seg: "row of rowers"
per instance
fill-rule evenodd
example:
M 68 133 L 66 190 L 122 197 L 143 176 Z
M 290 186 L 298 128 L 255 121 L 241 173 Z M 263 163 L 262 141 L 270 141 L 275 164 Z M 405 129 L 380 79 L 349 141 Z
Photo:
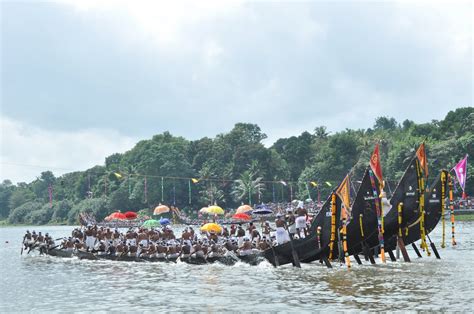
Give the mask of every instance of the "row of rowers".
M 76 228 L 72 232 L 71 237 L 63 238 L 59 245 L 55 245 L 55 240 L 48 235 L 42 237 L 41 232 L 37 235 L 28 231 L 24 238 L 25 249 L 33 246 L 45 249 L 58 248 L 68 250 L 84 250 L 95 253 L 122 256 L 165 257 L 186 256 L 194 253 L 205 256 L 225 254 L 226 251 L 233 251 L 241 255 L 246 255 L 265 250 L 274 245 L 284 243 L 288 237 L 288 233 L 284 227 L 285 221 L 279 216 L 276 221 L 276 230 L 271 228 L 269 222 L 262 223 L 262 236 L 253 223 L 249 223 L 248 228 L 244 229 L 241 225 L 231 225 L 230 230 L 225 227 L 220 235 L 213 232 L 205 232 L 197 235 L 192 227 L 188 227 L 183 230 L 181 238 L 177 239 L 172 229 L 168 226 L 160 230 L 156 229 L 148 230 L 140 228 L 136 229 L 130 229 L 124 234 L 117 229 L 113 231 L 108 228 L 89 226 L 84 230 Z M 302 238 L 304 234 L 305 228 L 296 228 Z M 282 228 L 286 233 L 282 236 L 280 232 Z

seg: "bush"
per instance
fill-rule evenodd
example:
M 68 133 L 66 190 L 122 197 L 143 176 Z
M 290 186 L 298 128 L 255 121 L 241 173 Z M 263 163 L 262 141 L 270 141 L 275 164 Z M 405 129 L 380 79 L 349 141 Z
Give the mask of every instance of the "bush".
M 42 205 L 42 204 L 36 201 L 29 201 L 18 207 L 12 210 L 8 217 L 8 223 L 13 224 L 25 223 L 29 223 L 30 221 L 30 217 L 33 212 L 41 209 Z

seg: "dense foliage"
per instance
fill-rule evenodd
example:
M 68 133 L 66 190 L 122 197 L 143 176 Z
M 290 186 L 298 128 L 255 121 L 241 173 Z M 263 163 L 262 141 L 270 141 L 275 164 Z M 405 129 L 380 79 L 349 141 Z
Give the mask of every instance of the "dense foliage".
M 56 178 L 51 171 L 45 171 L 33 182 L 14 185 L 8 179 L 0 184 L 0 219 L 6 219 L 10 223 L 31 223 L 36 224 L 66 222 L 77 223 L 77 213 L 84 211 L 93 212 L 99 220 L 115 210 L 151 210 L 160 203 L 175 205 L 190 212 L 195 212 L 205 205 L 216 203 L 226 208 L 238 206 L 242 202 L 248 203 L 267 202 L 285 202 L 293 198 L 316 198 L 319 191 L 323 199 L 350 171 L 354 181 L 358 180 L 366 166 L 376 141 L 380 141 L 383 171 L 389 187 L 393 187 L 420 143 L 425 139 L 432 180 L 442 168 L 452 168 L 466 153 L 474 157 L 474 109 L 468 107 L 449 112 L 444 120 L 421 124 L 406 120 L 400 124 L 394 118 L 378 117 L 372 129 L 348 130 L 329 135 L 325 126 L 316 127 L 313 133 L 304 132 L 300 135 L 277 140 L 271 147 L 265 147 L 261 142 L 267 137 L 256 124 L 237 123 L 229 133 L 192 141 L 173 136 L 168 132 L 156 135 L 151 139 L 138 142 L 134 148 L 122 154 L 113 154 L 105 159 L 105 164 L 80 172 L 68 173 Z M 471 196 L 474 191 L 472 168 L 468 168 L 467 193 Z M 52 189 L 53 201 L 49 203 L 49 189 Z

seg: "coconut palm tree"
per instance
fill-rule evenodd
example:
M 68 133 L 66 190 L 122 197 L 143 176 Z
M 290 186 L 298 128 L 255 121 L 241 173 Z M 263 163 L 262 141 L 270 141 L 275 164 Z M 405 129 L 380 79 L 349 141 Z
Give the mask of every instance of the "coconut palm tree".
M 236 201 L 241 201 L 248 196 L 248 203 L 251 204 L 253 195 L 260 195 L 265 189 L 265 185 L 262 181 L 262 177 L 257 177 L 255 180 L 254 177 L 255 175 L 253 171 L 247 170 L 241 174 L 240 179 L 236 180 L 233 186 L 231 193 Z

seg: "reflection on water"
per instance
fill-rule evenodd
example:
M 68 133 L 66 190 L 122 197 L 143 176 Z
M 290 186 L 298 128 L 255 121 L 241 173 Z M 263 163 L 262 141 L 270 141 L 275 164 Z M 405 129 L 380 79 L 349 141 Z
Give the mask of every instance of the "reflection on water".
M 20 256 L 20 243 L 25 227 L 0 228 L 0 283 L 0 312 L 23 311 L 41 311 L 160 310 L 221 312 L 228 310 L 249 311 L 332 310 L 336 309 L 355 310 L 436 310 L 467 311 L 472 310 L 474 277 L 472 269 L 474 256 L 474 241 L 470 236 L 474 230 L 474 223 L 460 222 L 457 226 L 458 247 L 440 250 L 441 260 L 430 257 L 416 258 L 414 252 L 409 251 L 413 263 L 395 262 L 373 265 L 364 261 L 362 266 L 355 263 L 349 272 L 344 265 L 333 263 L 334 269 L 329 269 L 317 263 L 303 265 L 303 269 L 295 269 L 290 266 L 274 268 L 266 262 L 256 266 L 239 263 L 233 266 L 215 265 L 190 265 L 183 263 L 144 263 L 101 261 L 86 261 L 29 255 Z M 73 227 L 41 227 L 43 231 L 58 237 L 70 232 Z M 439 245 L 441 228 L 437 228 L 431 238 Z

